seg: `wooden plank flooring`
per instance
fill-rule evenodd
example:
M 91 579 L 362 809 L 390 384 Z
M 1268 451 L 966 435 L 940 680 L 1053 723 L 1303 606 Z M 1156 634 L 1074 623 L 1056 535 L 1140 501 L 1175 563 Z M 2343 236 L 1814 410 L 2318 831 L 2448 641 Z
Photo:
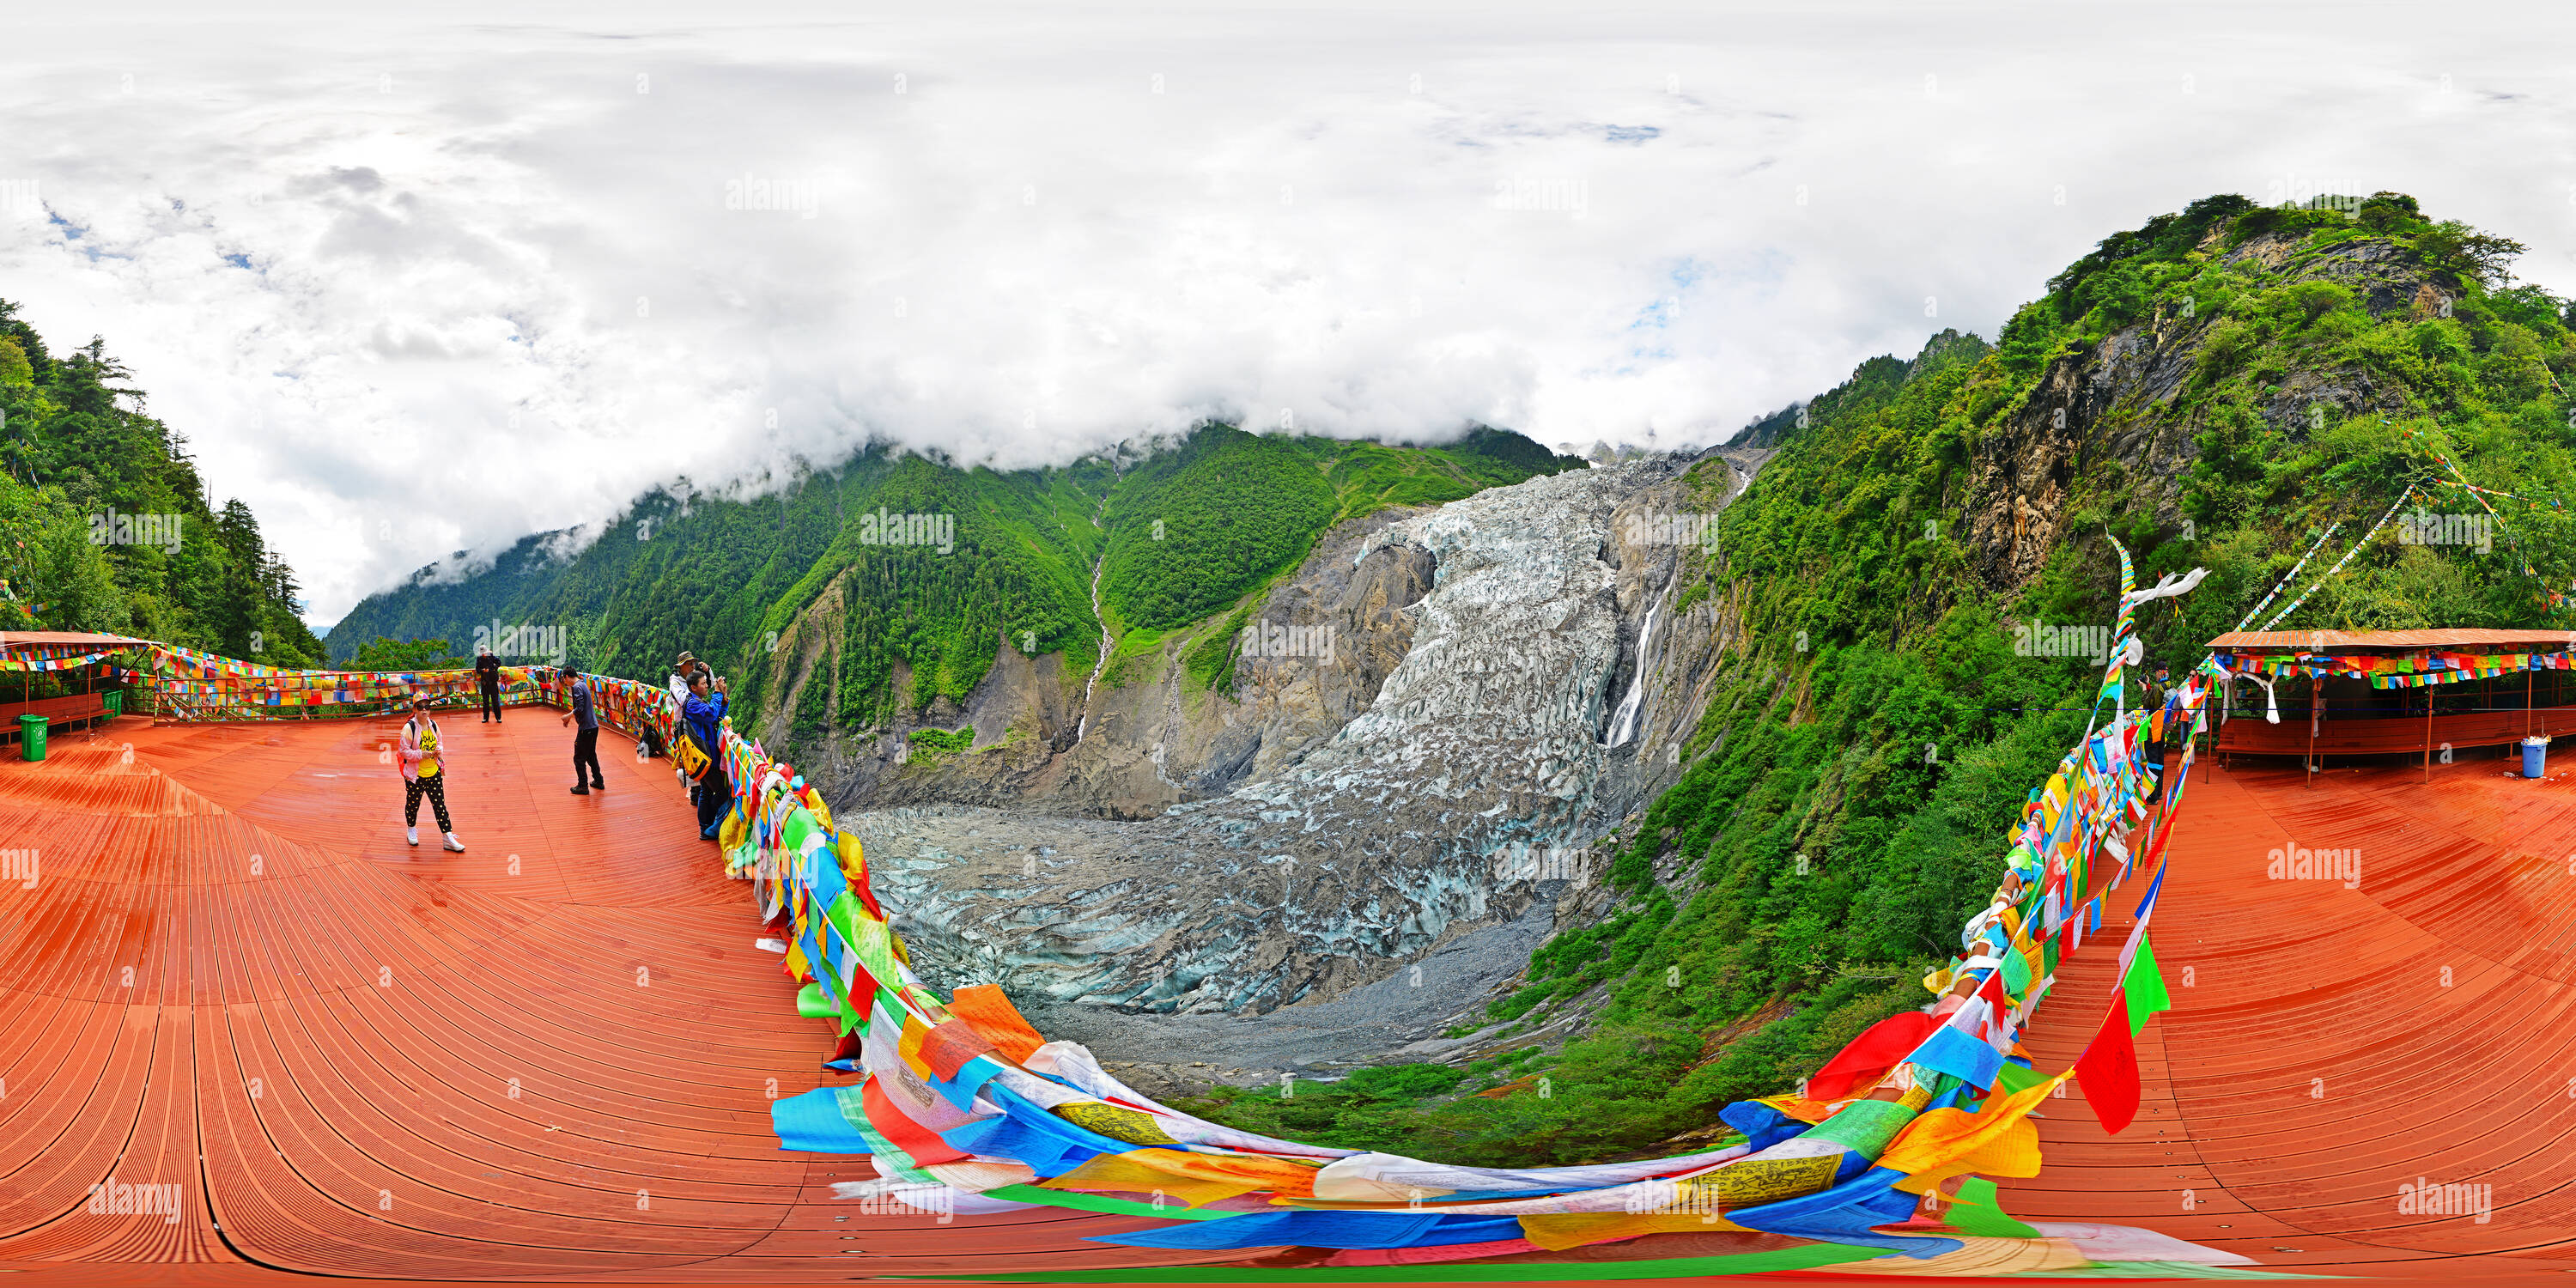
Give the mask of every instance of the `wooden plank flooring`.
M 781 1152 L 769 1122 L 770 1101 L 830 1081 L 826 1027 L 797 1017 L 780 956 L 761 950 L 747 886 L 724 879 L 666 762 L 606 754 L 607 792 L 570 797 L 569 736 L 548 713 L 523 711 L 495 726 L 449 717 L 450 803 L 466 854 L 443 853 L 425 806 L 421 848 L 403 843 L 400 776 L 380 752 L 397 721 L 160 728 L 130 717 L 92 739 L 57 739 L 47 762 L 0 761 L 0 848 L 36 851 L 39 879 L 0 887 L 0 1269 L 78 1262 L 80 1282 L 237 1283 L 287 1270 L 327 1276 L 772 1282 L 780 1279 L 1172 1264 L 1194 1258 L 1084 1243 L 1081 1236 L 1159 1223 L 1054 1212 L 954 1219 L 863 1213 L 829 1186 L 869 1176 L 863 1161 Z M 109 1181 L 178 1188 L 177 1217 L 88 1213 L 91 1187 Z
M 2173 871 L 2151 932 L 2174 1005 L 2139 1037 L 2144 1093 L 2138 1120 L 2120 1137 L 2106 1136 L 2072 1085 L 2040 1124 L 2048 1164 L 2040 1177 L 2006 1185 L 2006 1206 L 2027 1220 L 2097 1220 L 2142 1225 L 2287 1270 L 2459 1278 L 2553 1276 L 2576 1270 L 2576 1167 L 2566 1147 L 2576 1128 L 2576 790 L 2502 777 L 2505 761 L 2484 756 L 2434 768 L 2429 786 L 2417 768 L 2335 768 L 2307 788 L 2295 763 L 2217 773 L 2198 765 L 2171 848 Z M 2112 996 L 2118 949 L 2145 881 L 2133 881 L 2114 897 L 2120 910 L 2061 974 L 2028 1045 L 2042 1067 L 2061 1068 L 2080 1054 Z M 2491 1185 L 2490 1217 L 2401 1214 L 2401 1184 Z M 2271 878 L 2273 851 L 2357 851 L 2359 881 Z
M 867 1176 L 863 1163 L 778 1150 L 769 1103 L 829 1080 L 825 1027 L 797 1018 L 779 957 L 759 949 L 746 887 L 722 878 L 664 761 L 639 764 L 611 739 L 606 794 L 568 796 L 568 736 L 546 712 L 522 711 L 498 727 L 450 717 L 451 803 L 467 854 L 404 845 L 390 721 L 160 728 L 137 718 L 57 741 L 46 763 L 0 760 L 0 849 L 37 852 L 37 880 L 0 883 L 0 1270 L 83 1283 L 229 1284 L 323 1277 L 744 1283 L 1186 1263 L 1192 1257 L 1086 1244 L 1081 1236 L 1155 1223 L 1057 1212 L 935 1219 L 864 1214 L 829 1186 Z M 2007 1205 L 2027 1219 L 2124 1221 L 2245 1254 L 2275 1268 L 2497 1283 L 2576 1270 L 2576 1094 L 2576 787 L 2501 778 L 2501 762 L 2474 759 L 2434 771 L 2336 769 L 2305 789 L 2296 770 L 2201 771 L 2174 846 L 2176 870 L 2156 938 L 2177 1006 L 2142 1037 L 2146 1098 L 2136 1127 L 2105 1138 L 2074 1092 L 2046 1108 L 2047 1172 L 2008 1187 Z M 2122 915 L 2065 972 L 2031 1044 L 2044 1063 L 2071 1060 L 2107 1001 Z M 2492 1184 L 2493 1218 L 2400 1215 L 2399 1184 Z M 2360 850 L 2361 884 L 2267 879 L 2270 849 Z M 176 1217 L 88 1213 L 93 1185 L 177 1186 Z

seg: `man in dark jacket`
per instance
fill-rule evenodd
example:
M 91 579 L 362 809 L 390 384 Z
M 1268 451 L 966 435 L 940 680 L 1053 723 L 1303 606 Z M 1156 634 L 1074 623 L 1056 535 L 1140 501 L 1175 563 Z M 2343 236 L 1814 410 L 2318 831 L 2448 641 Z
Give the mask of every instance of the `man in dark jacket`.
M 716 840 L 719 822 L 732 803 L 732 791 L 721 762 L 721 724 L 727 705 L 727 683 L 721 678 L 711 678 L 708 671 L 700 668 L 689 677 L 689 697 L 681 711 L 689 735 L 709 757 L 709 764 L 699 779 L 698 821 L 703 839 Z
M 562 673 L 562 682 L 566 687 L 568 707 L 562 721 L 566 726 L 578 722 L 573 758 L 576 780 L 570 791 L 576 795 L 587 795 L 592 788 L 604 791 L 605 784 L 596 750 L 599 730 L 590 689 L 577 671 L 567 668 Z M 589 787 L 583 785 L 586 765 Z
M 501 719 L 500 700 L 500 661 L 488 646 L 479 651 L 474 667 L 478 679 L 484 722 L 497 722 Z

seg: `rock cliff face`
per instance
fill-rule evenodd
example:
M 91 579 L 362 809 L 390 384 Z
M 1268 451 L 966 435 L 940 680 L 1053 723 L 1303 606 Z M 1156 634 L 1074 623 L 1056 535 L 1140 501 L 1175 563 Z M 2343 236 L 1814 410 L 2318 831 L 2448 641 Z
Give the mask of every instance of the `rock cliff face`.
M 2003 431 L 1980 442 L 1966 534 L 1980 578 L 1992 589 L 2012 591 L 2036 575 L 2074 506 L 2069 490 L 2079 476 L 2132 489 L 2166 530 L 2180 530 L 2182 485 L 2198 455 L 2196 436 L 2205 426 L 2202 412 L 2177 413 L 2205 351 L 2229 324 L 2221 318 L 2187 316 L 2170 308 L 2110 335 L 2091 348 L 2057 358 Z M 2347 287 L 2374 317 L 2400 311 L 2421 317 L 2439 313 L 2445 286 L 2406 248 L 2384 239 L 2362 238 L 2324 248 L 2286 276 L 2286 281 L 2327 281 Z M 2404 404 L 2361 371 L 2301 369 L 2285 372 L 2258 411 L 2270 422 L 2301 438 L 2312 408 L 2332 409 L 2337 419 L 2367 411 L 2390 413 Z M 2255 237 L 2226 254 L 2226 261 L 2280 270 L 2300 240 L 2295 233 Z M 2214 250 L 2219 230 L 2203 245 Z
M 1695 517 L 1737 493 L 1757 454 L 1629 463 L 1495 488 L 1429 512 L 1385 515 L 1335 532 L 1256 615 L 1286 647 L 1240 661 L 1238 702 L 1194 686 L 1178 673 L 1182 640 L 1094 696 L 1089 732 L 1065 751 L 976 779 L 927 780 L 908 801 L 863 775 L 834 791 L 925 973 L 948 984 L 995 981 L 1028 998 L 1184 1013 L 1262 1011 L 1384 978 L 1468 932 L 1512 921 L 1530 908 L 1542 881 L 1585 877 L 1584 846 L 1679 775 L 1679 737 L 1697 725 L 1707 660 L 1731 639 L 1727 605 L 1707 601 L 1676 611 L 1677 537 L 1699 539 Z M 915 806 L 962 781 L 989 786 L 993 809 Z M 1128 813 L 1144 803 L 1161 811 L 1137 822 L 1065 816 Z

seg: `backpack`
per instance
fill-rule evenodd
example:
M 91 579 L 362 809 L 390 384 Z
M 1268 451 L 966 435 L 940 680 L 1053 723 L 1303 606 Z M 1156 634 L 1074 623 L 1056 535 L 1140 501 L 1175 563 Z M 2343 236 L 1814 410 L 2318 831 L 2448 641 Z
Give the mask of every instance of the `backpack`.
M 671 751 L 682 772 L 692 779 L 703 779 L 713 760 L 693 736 L 684 727 L 680 735 L 671 743 Z

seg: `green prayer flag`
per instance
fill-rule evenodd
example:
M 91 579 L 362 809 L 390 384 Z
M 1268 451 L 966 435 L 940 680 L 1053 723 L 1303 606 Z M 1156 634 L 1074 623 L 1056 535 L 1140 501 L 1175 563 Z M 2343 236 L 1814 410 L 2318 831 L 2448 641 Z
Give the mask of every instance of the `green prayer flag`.
M 894 937 L 888 923 L 866 915 L 850 892 L 844 891 L 825 912 L 826 918 L 832 921 L 835 929 L 845 933 L 858 953 L 859 961 L 877 980 L 890 986 L 896 986 L 903 977 L 893 951 Z
M 1209 1220 L 1242 1215 L 1230 1210 L 1211 1211 L 1192 1209 L 1177 1200 L 1168 1200 L 1162 1205 L 1073 1191 L 1055 1190 L 1027 1184 L 1014 1184 L 983 1192 L 991 1198 L 1122 1216 L 1149 1216 L 1167 1220 Z
M 2153 950 L 2151 936 L 2142 936 L 2137 953 L 2122 980 L 2132 1036 L 2143 1029 L 2150 1015 L 2171 1009 L 2171 998 L 2162 980 Z
M 1998 1091 L 2004 1094 L 2017 1093 L 2047 1080 L 2049 1076 L 2029 1067 L 2013 1063 L 2008 1060 L 1997 1070 Z
M 1963 1181 L 1954 1199 L 1942 1212 L 1943 1219 L 1951 1228 L 1970 1235 L 2021 1238 L 2041 1237 L 2036 1229 L 2012 1217 L 2001 1209 L 1997 1189 L 1992 1180 L 1972 1176 Z

